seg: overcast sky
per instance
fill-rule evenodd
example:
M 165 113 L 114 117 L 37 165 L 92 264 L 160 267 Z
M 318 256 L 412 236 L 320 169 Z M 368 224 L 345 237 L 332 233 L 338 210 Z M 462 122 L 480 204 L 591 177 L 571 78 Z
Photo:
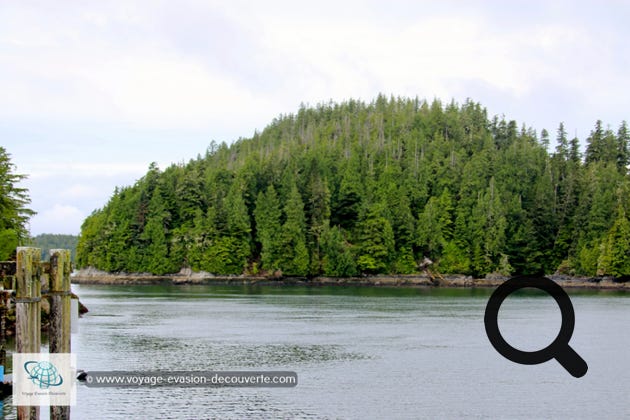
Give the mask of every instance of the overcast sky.
M 558 123 L 563 121 L 570 135 L 585 140 L 597 118 L 616 130 L 621 121 L 630 118 L 630 7 L 628 2 L 478 1 L 251 1 L 148 1 L 0 1 L 0 144 L 11 153 L 18 172 L 27 174 L 33 209 L 39 213 L 31 219 L 31 233 L 78 233 L 83 219 L 95 209 L 104 206 L 116 185 L 130 185 L 143 175 L 153 160 L 162 167 L 203 154 L 211 140 L 230 142 L 262 129 L 277 115 L 296 111 L 300 104 L 354 98 L 369 101 L 379 93 L 462 102 L 469 97 L 487 107 L 490 115 L 500 114 L 537 129 L 547 128 L 554 138 Z

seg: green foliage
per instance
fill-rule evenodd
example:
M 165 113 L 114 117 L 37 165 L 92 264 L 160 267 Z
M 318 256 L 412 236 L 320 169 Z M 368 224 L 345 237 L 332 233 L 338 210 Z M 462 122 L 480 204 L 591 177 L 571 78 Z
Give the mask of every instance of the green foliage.
M 618 215 L 614 223 L 601 247 L 602 248 L 598 263 L 598 275 L 627 276 L 630 272 L 630 222 L 626 216 L 625 212 L 621 206 L 618 210 Z
M 217 274 L 226 275 L 240 273 L 243 271 L 248 253 L 247 244 L 233 237 L 226 237 L 225 236 L 216 239 L 211 243 L 200 266 L 202 270 Z
M 619 171 L 625 174 L 628 172 L 628 165 L 630 165 L 630 132 L 627 125 L 627 121 L 623 121 L 617 133 L 616 145 L 617 153 L 617 164 Z
M 33 245 L 42 249 L 42 260 L 46 260 L 49 256 L 48 253 L 50 249 L 69 249 L 71 252 L 71 259 L 74 263 L 76 256 L 76 251 L 78 236 L 74 235 L 54 234 L 41 234 L 32 238 Z
M 440 254 L 445 240 L 443 236 L 443 227 L 440 223 L 442 210 L 440 207 L 439 199 L 435 197 L 431 197 L 420 215 L 418 219 L 416 236 L 417 244 L 423 252 L 429 256 L 434 257 Z
M 36 213 L 27 207 L 30 203 L 27 189 L 17 186 L 27 176 L 14 173 L 15 166 L 10 159 L 10 155 L 5 148 L 0 146 L 0 237 L 2 240 L 0 247 L 0 260 L 5 260 L 14 252 L 14 248 L 28 239 L 27 223 L 29 218 Z
M 280 222 L 282 211 L 281 213 L 280 203 L 273 185 L 270 185 L 265 192 L 259 192 L 256 202 L 255 215 L 257 234 L 257 238 L 261 245 L 261 249 L 260 254 L 261 258 L 262 268 L 266 270 L 275 270 L 280 267 L 281 245 L 280 239 L 281 231 L 281 226 Z
M 470 272 L 470 261 L 465 251 L 460 248 L 455 241 L 450 241 L 445 244 L 444 249 L 438 262 L 438 270 L 445 273 L 456 273 L 458 274 Z
M 416 269 L 417 264 L 414 258 L 413 252 L 411 248 L 406 247 L 402 247 L 396 254 L 396 258 L 393 264 L 391 272 L 398 274 L 412 274 Z
M 325 229 L 322 235 L 323 273 L 325 276 L 338 277 L 349 277 L 357 274 L 356 264 L 349 245 L 345 239 L 341 227 L 335 226 L 331 228 Z
M 16 231 L 12 229 L 5 229 L 0 232 L 0 261 L 5 261 L 9 259 L 15 252 L 18 245 L 18 235 Z
M 583 163 L 578 139 L 569 139 L 563 124 L 558 127 L 554 148 L 545 130 L 539 138 L 533 130 L 499 117 L 489 119 L 486 110 L 472 100 L 461 104 L 380 96 L 369 104 L 354 100 L 300 108 L 296 114 L 281 116 L 250 139 L 240 139 L 231 145 L 213 143 L 202 157 L 161 170 L 153 163 L 145 176 L 132 186 L 117 189 L 106 206 L 90 215 L 83 224 L 77 250 L 77 264 L 112 271 L 176 272 L 184 266 L 220 274 L 238 274 L 259 270 L 299 276 L 313 275 L 352 276 L 361 273 L 414 273 L 417 261 L 429 256 L 438 271 L 482 276 L 489 273 L 517 274 L 568 271 L 575 274 L 629 275 L 626 244 L 627 220 L 620 216 L 630 209 L 628 164 L 630 160 L 628 127 L 623 122 L 615 134 L 599 120 L 589 136 Z M 16 228 L 5 224 L 0 230 Z
M 284 274 L 295 276 L 304 276 L 308 274 L 309 262 L 309 256 L 306 244 L 306 230 L 304 210 L 304 205 L 296 185 L 293 183 L 284 209 L 286 220 L 282 228 L 281 236 L 281 242 L 280 266 Z
M 148 221 L 139 239 L 144 243 L 142 259 L 142 266 L 147 268 L 147 271 L 156 274 L 165 274 L 174 270 L 169 261 L 168 248 L 166 238 L 166 233 L 167 222 L 169 215 L 165 208 L 160 192 L 158 190 L 153 196 L 149 204 L 148 215 Z M 115 271 L 119 269 L 124 270 L 124 263 L 118 263 L 113 267 Z M 126 237 L 125 233 L 128 229 L 122 229 L 122 235 Z M 122 249 L 118 255 L 125 254 Z M 115 244 L 122 242 L 114 242 Z
M 386 207 L 382 202 L 369 207 L 359 226 L 360 231 L 359 242 L 359 249 L 357 262 L 357 266 L 360 271 L 371 274 L 387 272 L 394 253 L 394 232 L 388 219 L 384 217 Z

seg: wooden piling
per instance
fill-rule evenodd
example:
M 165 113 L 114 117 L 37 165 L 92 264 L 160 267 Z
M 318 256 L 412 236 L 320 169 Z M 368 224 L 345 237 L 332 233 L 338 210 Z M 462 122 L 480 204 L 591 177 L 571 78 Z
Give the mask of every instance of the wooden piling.
M 70 276 L 71 268 L 70 251 L 62 249 L 52 249 L 50 253 L 49 289 L 50 301 L 49 336 L 49 353 L 71 353 L 71 303 Z M 50 406 L 50 416 L 51 420 L 61 420 L 69 419 L 70 415 L 70 406 Z
M 17 353 L 39 353 L 41 346 L 41 336 L 40 332 L 41 318 L 41 284 L 40 280 L 41 268 L 40 263 L 41 249 L 29 247 L 17 247 L 16 270 L 16 349 Z M 18 419 L 39 419 L 39 406 L 18 406 Z
M 10 299 L 11 291 L 7 290 L 0 290 L 0 365 L 4 367 L 6 371 L 6 330 L 6 317 L 8 309 L 10 305 Z

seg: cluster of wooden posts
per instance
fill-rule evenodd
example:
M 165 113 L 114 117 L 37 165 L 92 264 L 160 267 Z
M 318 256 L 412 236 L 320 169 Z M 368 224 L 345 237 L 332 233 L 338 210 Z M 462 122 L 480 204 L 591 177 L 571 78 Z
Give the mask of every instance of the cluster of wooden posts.
M 50 304 L 49 319 L 49 353 L 71 353 L 71 293 L 70 282 L 71 264 L 70 251 L 63 249 L 50 249 L 50 262 L 41 262 L 41 248 L 21 247 L 17 249 L 16 262 L 0 262 L 0 273 L 5 280 L 0 295 L 0 363 L 6 367 L 5 333 L 7 308 L 11 301 L 15 302 L 16 353 L 40 353 L 41 345 L 41 297 L 48 298 Z M 18 419 L 39 419 L 39 407 L 18 406 Z M 50 406 L 50 419 L 68 419 L 70 415 L 70 406 Z M 42 295 L 42 283 L 44 283 L 44 290 Z

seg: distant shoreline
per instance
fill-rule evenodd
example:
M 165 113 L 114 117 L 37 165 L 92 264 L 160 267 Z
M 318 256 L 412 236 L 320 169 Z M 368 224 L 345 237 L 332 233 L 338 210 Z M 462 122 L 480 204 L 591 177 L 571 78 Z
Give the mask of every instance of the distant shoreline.
M 506 276 L 490 276 L 486 278 L 478 279 L 462 275 L 448 275 L 433 277 L 427 274 L 407 275 L 383 275 L 345 278 L 319 277 L 308 278 L 302 277 L 280 277 L 276 278 L 263 276 L 218 276 L 207 273 L 184 272 L 175 274 L 158 276 L 144 273 L 110 273 L 89 269 L 74 272 L 71 278 L 72 284 L 124 285 L 156 285 L 160 284 L 181 285 L 274 285 L 279 286 L 290 285 L 335 286 L 398 287 L 446 287 L 459 288 L 496 287 L 510 278 Z M 620 282 L 611 277 L 576 277 L 560 275 L 547 276 L 565 288 L 571 288 L 613 290 L 630 290 L 630 282 Z

